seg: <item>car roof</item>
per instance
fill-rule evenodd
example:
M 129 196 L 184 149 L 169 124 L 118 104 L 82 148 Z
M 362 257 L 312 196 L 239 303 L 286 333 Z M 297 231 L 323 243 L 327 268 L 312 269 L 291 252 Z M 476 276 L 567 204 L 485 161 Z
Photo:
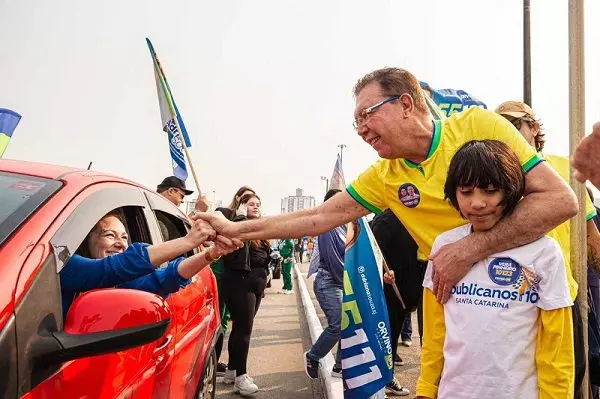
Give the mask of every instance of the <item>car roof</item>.
M 72 183 L 84 186 L 102 181 L 111 181 L 122 182 L 133 185 L 152 191 L 146 187 L 132 181 L 113 175 L 97 171 L 81 169 L 65 166 L 25 161 L 20 160 L 0 159 L 0 171 L 38 177 L 62 181 L 66 183 Z

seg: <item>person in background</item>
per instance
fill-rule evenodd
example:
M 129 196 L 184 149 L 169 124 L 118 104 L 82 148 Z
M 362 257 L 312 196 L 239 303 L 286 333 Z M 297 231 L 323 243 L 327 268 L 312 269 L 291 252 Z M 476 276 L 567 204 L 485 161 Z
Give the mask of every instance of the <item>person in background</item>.
M 314 344 L 304 355 L 305 372 L 309 378 L 314 379 L 319 378 L 320 359 L 324 357 L 332 350 L 334 346 L 338 345 L 332 376 L 341 378 L 342 374 L 340 342 L 342 311 L 344 258 L 345 254 L 346 226 L 344 225 L 322 234 L 317 239 L 307 278 L 316 273 L 314 284 L 314 293 L 327 319 L 328 324 Z M 342 190 L 332 189 L 325 194 L 324 203 L 339 194 Z
M 400 338 L 400 343 L 402 346 L 409 347 L 412 345 L 412 312 L 411 312 L 406 315 L 402 326 Z
M 294 265 L 294 243 L 292 239 L 284 239 L 280 240 L 278 248 L 280 254 L 283 259 L 282 264 L 282 271 L 283 281 L 282 294 L 291 294 L 295 291 L 293 290 L 292 275 L 292 269 Z
M 308 262 L 310 263 L 314 246 L 314 237 L 310 237 L 307 244 L 307 252 Z
M 224 378 L 225 383 L 234 383 L 234 389 L 243 396 L 252 395 L 258 391 L 258 387 L 252 378 L 247 374 L 247 361 L 253 324 L 255 316 L 258 311 L 267 283 L 268 267 L 270 260 L 270 243 L 261 239 L 244 242 L 244 247 L 223 257 L 225 271 L 222 277 L 222 285 L 225 303 L 231 313 L 232 329 L 228 344 L 229 359 Z M 237 222 L 248 219 L 257 219 L 261 217 L 260 198 L 255 194 L 246 194 L 241 197 L 232 221 Z
M 206 223 L 194 222 L 186 236 L 154 245 L 136 242 L 130 245 L 128 235 L 123 222 L 118 212 L 111 212 L 102 217 L 87 235 L 77 251 L 59 273 L 64 316 L 75 298 L 80 293 L 94 289 L 114 287 L 136 289 L 154 293 L 166 297 L 189 284 L 192 277 L 215 259 L 238 248 L 242 245 L 240 241 L 216 240 L 214 245 L 197 254 L 186 259 L 182 255 L 194 249 L 215 236 L 214 230 Z
M 164 179 L 157 187 L 156 191 L 171 202 L 177 206 L 179 206 L 183 203 L 184 197 L 193 193 L 193 191 L 187 189 L 184 181 L 174 176 L 169 176 Z M 206 211 L 206 209 L 197 209 L 202 211 Z
M 526 140 L 532 148 L 542 155 L 546 139 L 541 121 L 536 115 L 531 107 L 521 101 L 507 101 L 496 107 L 496 112 L 511 122 Z M 575 357 L 576 361 L 575 398 L 583 397 L 580 389 L 585 373 L 585 362 L 586 356 L 583 341 L 583 335 L 584 327 L 579 307 L 573 307 L 573 324 L 575 339 Z M 600 271 L 600 234 L 594 220 L 596 210 L 591 200 L 587 197 L 586 206 L 586 222 L 588 263 L 595 271 Z M 566 221 L 548 233 L 549 236 L 557 240 L 563 250 L 567 266 L 570 264 L 570 221 Z M 570 183 L 570 170 L 569 159 L 563 156 L 559 156 L 543 153 L 544 158 L 550 167 L 556 171 L 565 182 Z M 572 299 L 575 300 L 577 290 L 576 286 L 572 290 Z M 571 274 L 573 283 L 575 281 L 572 272 Z
M 227 364 L 219 361 L 224 343 L 224 338 L 228 329 L 228 326 L 230 318 L 230 312 L 224 301 L 225 294 L 223 290 L 222 278 L 225 272 L 225 266 L 222 258 L 211 263 L 211 268 L 216 279 L 219 297 L 219 306 L 221 318 L 221 329 L 222 333 L 215 344 L 215 349 L 217 360 L 217 368 L 216 372 L 218 376 L 224 376 L 227 370 Z M 255 194 L 254 190 L 248 186 L 241 186 L 236 192 L 229 204 L 226 208 L 222 207 L 215 209 L 231 220 L 235 216 L 235 212 L 239 205 L 239 202 L 242 196 L 246 195 Z
M 298 238 L 294 240 L 294 251 L 296 262 L 296 263 L 301 264 L 302 262 L 302 257 L 301 248 L 302 248 L 301 244 L 301 240 L 302 239 Z
M 554 239 L 545 236 L 528 244 L 499 252 L 476 262 L 469 272 L 453 288 L 451 300 L 441 305 L 433 294 L 432 265 L 429 261 L 423 285 L 424 339 L 421 360 L 421 372 L 417 385 L 417 398 L 463 399 L 570 398 L 574 395 L 574 360 L 571 309 L 572 305 L 564 260 L 560 247 Z M 457 151 L 450 163 L 444 190 L 444 195 L 469 223 L 440 234 L 434 241 L 433 250 L 468 235 L 491 229 L 514 210 L 522 197 L 525 186 L 525 176 L 516 154 L 503 142 L 495 140 L 469 141 Z

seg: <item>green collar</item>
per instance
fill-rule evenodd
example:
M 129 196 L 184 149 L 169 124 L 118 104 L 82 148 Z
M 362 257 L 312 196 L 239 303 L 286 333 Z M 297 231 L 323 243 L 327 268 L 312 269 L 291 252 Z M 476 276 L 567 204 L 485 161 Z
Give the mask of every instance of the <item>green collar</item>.
M 442 120 L 432 120 L 433 124 L 433 136 L 431 141 L 429 150 L 427 155 L 426 160 L 432 157 L 436 150 L 438 149 L 441 138 L 441 126 Z M 411 161 L 407 159 L 404 159 L 405 164 L 409 167 L 413 168 L 417 168 L 421 169 L 420 164 Z

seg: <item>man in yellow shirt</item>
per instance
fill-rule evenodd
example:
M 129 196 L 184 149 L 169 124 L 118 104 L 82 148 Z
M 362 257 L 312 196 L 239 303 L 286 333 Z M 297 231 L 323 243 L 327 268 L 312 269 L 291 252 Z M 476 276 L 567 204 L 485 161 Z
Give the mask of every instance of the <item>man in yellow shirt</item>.
M 209 221 L 219 234 L 245 240 L 319 234 L 368 214 L 390 208 L 407 228 L 419 246 L 419 256 L 422 261 L 432 260 L 435 272 L 434 291 L 440 301 L 445 302 L 449 298 L 451 287 L 469 271 L 473 264 L 489 255 L 534 241 L 577 213 L 578 207 L 574 194 L 519 134 L 509 122 L 493 112 L 477 108 L 455 114 L 442 121 L 434 121 L 426 105 L 418 80 L 408 71 L 397 68 L 384 68 L 370 73 L 359 80 L 354 89 L 356 100 L 354 126 L 360 137 L 375 149 L 382 159 L 362 173 L 345 191 L 318 207 L 234 224 L 218 214 L 200 213 L 193 217 Z M 516 152 L 526 173 L 526 192 L 513 213 L 488 231 L 471 234 L 430 254 L 433 239 L 442 232 L 465 224 L 459 213 L 445 200 L 443 190 L 449 161 L 458 148 L 466 142 L 473 140 L 492 139 L 504 141 Z

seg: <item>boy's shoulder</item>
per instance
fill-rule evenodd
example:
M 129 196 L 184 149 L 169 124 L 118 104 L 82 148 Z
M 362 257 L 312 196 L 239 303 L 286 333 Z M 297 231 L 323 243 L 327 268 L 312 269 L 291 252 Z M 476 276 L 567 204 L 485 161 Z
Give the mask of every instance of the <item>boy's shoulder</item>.
M 455 242 L 471 233 L 471 224 L 467 224 L 448 230 L 438 235 L 435 239 L 432 248 L 437 248 L 443 245 L 450 243 Z

